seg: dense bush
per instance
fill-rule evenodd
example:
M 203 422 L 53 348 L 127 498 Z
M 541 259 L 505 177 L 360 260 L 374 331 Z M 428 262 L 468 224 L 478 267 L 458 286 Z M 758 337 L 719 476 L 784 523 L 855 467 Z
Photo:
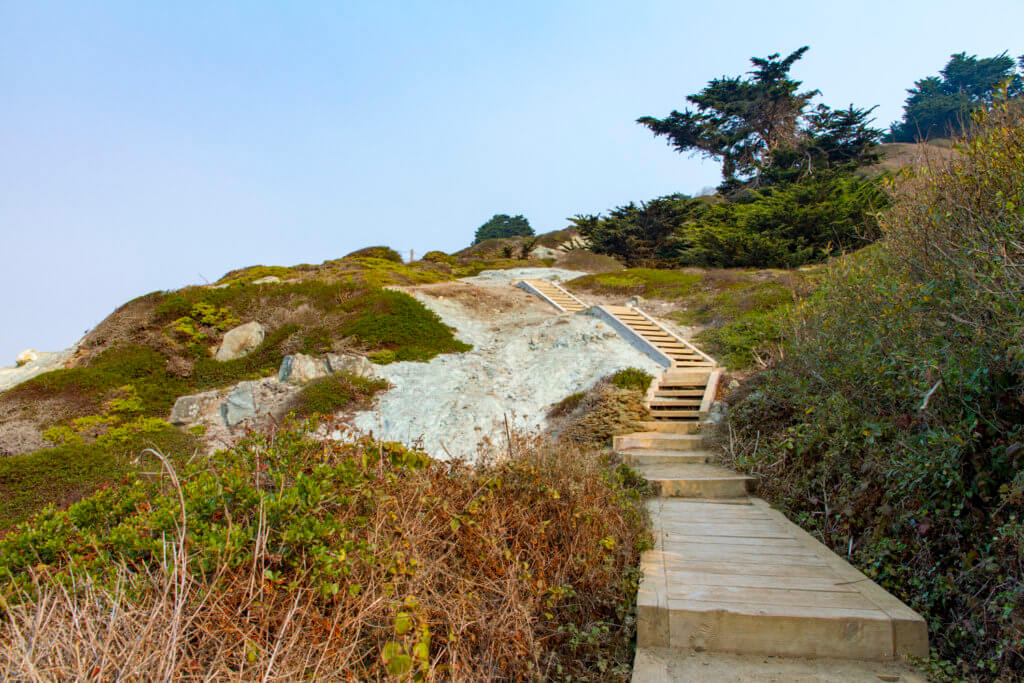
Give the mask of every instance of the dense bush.
M 831 254 L 861 247 L 878 237 L 874 216 L 888 201 L 880 186 L 880 180 L 861 177 L 847 170 L 817 172 L 790 183 L 782 183 L 757 191 L 750 191 L 729 201 L 702 201 L 679 195 L 664 197 L 637 206 L 631 204 L 612 210 L 608 216 L 577 216 L 571 220 L 595 252 L 615 256 L 630 265 L 651 265 L 664 268 L 692 265 L 711 267 L 793 267 L 822 260 Z
M 609 379 L 611 384 L 621 389 L 629 389 L 645 393 L 653 380 L 653 376 L 647 372 L 638 368 L 630 367 L 618 371 L 612 374 Z
M 784 357 L 734 402 L 730 420 L 733 465 L 762 475 L 761 490 L 873 578 L 927 617 L 936 676 L 1010 680 L 1024 677 L 1024 583 L 1020 565 L 1024 544 L 1021 508 L 1024 498 L 1024 297 L 1024 112 L 1004 105 L 980 116 L 977 130 L 947 165 L 923 169 L 905 183 L 895 205 L 880 219 L 885 240 L 859 254 L 835 261 L 812 298 L 797 305 L 786 329 Z
M 397 263 L 403 263 L 403 257 L 395 250 L 386 246 L 374 246 L 360 249 L 348 254 L 345 258 L 369 258 L 380 259 Z
M 317 442 L 297 427 L 271 436 L 257 434 L 228 451 L 100 492 L 62 512 L 50 508 L 0 542 L 0 675 L 5 679 L 261 679 L 303 680 L 341 673 L 356 680 L 628 680 L 632 655 L 638 553 L 648 546 L 640 497 L 627 476 L 596 452 L 513 437 L 507 460 L 477 465 L 438 462 L 397 444 Z
M 527 219 L 521 215 L 511 216 L 504 214 L 496 214 L 477 229 L 473 244 L 478 244 L 487 240 L 525 236 L 533 236 L 534 232 Z

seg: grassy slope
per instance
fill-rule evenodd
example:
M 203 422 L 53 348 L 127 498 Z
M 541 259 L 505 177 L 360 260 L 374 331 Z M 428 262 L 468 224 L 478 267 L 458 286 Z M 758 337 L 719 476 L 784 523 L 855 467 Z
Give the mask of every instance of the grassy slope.
M 632 268 L 615 272 L 593 274 L 570 281 L 566 286 L 583 294 L 588 292 L 621 297 L 639 296 L 671 305 L 668 316 L 683 325 L 704 327 L 694 340 L 706 351 L 733 369 L 741 369 L 753 363 L 755 358 L 769 359 L 775 352 L 782 333 L 780 322 L 796 301 L 812 291 L 821 267 L 796 270 L 702 269 L 663 270 L 647 268 Z
M 378 284 L 430 282 L 452 277 L 430 264 L 402 264 L 383 259 L 361 257 L 308 268 L 272 269 L 261 266 L 232 273 L 225 277 L 230 286 L 220 288 L 189 287 L 175 292 L 150 294 L 127 304 L 105 321 L 82 343 L 87 359 L 77 367 L 43 374 L 0 395 L 0 410 L 34 421 L 56 447 L 0 459 L 0 530 L 22 520 L 47 503 L 66 504 L 99 487 L 121 480 L 132 468 L 131 455 L 153 445 L 177 457 L 191 453 L 196 439 L 162 422 L 177 397 L 275 374 L 285 354 L 297 352 L 321 354 L 342 344 L 367 353 L 379 362 L 427 360 L 438 354 L 466 350 L 432 312 L 404 293 L 380 289 Z M 209 351 L 231 324 L 255 319 L 270 327 L 262 345 L 244 358 L 226 362 L 214 361 Z M 244 283 L 272 274 L 298 281 L 256 286 Z M 118 412 L 114 403 L 127 391 L 135 402 L 131 410 Z

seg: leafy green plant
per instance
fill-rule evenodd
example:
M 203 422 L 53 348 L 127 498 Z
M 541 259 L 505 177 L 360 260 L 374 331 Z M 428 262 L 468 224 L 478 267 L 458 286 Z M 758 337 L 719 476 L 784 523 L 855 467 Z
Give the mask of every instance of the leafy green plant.
M 621 389 L 630 389 L 642 392 L 646 392 L 653 380 L 653 376 L 645 371 L 637 368 L 630 367 L 616 372 L 610 376 L 609 381 L 615 386 Z
M 504 214 L 496 214 L 477 229 L 473 244 L 478 244 L 487 240 L 523 236 L 533 236 L 534 232 L 526 218 L 521 215 L 511 216 Z
M 301 389 L 294 411 L 298 416 L 329 415 L 346 408 L 366 406 L 374 394 L 388 388 L 388 383 L 381 379 L 363 377 L 341 373 L 337 373 L 308 383 Z
M 782 336 L 784 352 L 770 369 L 732 398 L 730 460 L 734 467 L 761 474 L 761 491 L 867 574 L 927 618 L 933 651 L 932 674 L 940 678 L 990 680 L 1018 679 L 1024 670 L 1020 616 L 1024 611 L 1024 587 L 1018 567 L 1024 544 L 1019 518 L 1024 460 L 1024 356 L 1019 352 L 1024 321 L 1024 211 L 1024 111 L 1014 102 L 979 113 L 971 137 L 958 143 L 959 154 L 943 165 L 920 169 L 905 177 L 892 208 L 879 218 L 884 236 L 879 244 L 830 264 L 813 295 L 795 304 Z

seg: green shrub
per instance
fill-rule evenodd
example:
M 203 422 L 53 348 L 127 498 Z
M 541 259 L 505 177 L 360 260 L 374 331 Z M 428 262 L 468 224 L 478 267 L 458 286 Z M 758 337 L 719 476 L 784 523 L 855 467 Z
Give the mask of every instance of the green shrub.
M 422 260 L 434 263 L 439 263 L 451 265 L 454 265 L 457 259 L 452 255 L 446 254 L 444 251 L 429 251 L 423 255 Z
M 730 413 L 734 467 L 761 474 L 761 491 L 871 577 L 926 617 L 930 633 L 935 677 L 980 680 L 1011 680 L 1024 676 L 1024 641 L 1019 622 L 1024 610 L 1024 588 L 1019 565 L 1024 549 L 1019 513 L 1024 496 L 1024 356 L 1019 352 L 1024 314 L 1024 111 L 1012 104 L 982 115 L 979 128 L 947 165 L 924 169 L 905 179 L 893 208 L 880 218 L 885 239 L 877 246 L 832 263 L 812 297 L 795 305 L 793 317 L 784 331 L 784 358 L 737 397 Z
M 376 246 L 359 249 L 353 252 L 344 257 L 345 259 L 364 258 L 380 259 L 397 263 L 403 263 L 404 259 L 397 251 L 389 247 L 383 246 Z
M 319 415 L 329 415 L 346 408 L 361 408 L 367 406 L 374 394 L 388 388 L 388 382 L 377 378 L 369 378 L 339 373 L 310 382 L 302 387 L 294 411 L 297 416 L 304 417 Z
M 376 351 L 386 350 L 394 352 L 394 361 L 426 361 L 440 353 L 468 351 L 471 346 L 455 339 L 450 329 L 443 325 L 439 317 L 413 298 L 403 293 L 386 290 L 376 290 L 358 301 L 344 303 L 342 307 L 359 313 L 341 327 L 341 333 Z
M 307 436 L 310 426 L 254 435 L 230 450 L 168 468 L 147 456 L 151 476 L 137 475 L 125 485 L 102 490 L 62 512 L 50 507 L 0 541 L 0 678 L 22 680 L 43 669 L 57 679 L 73 679 L 82 670 L 103 681 L 129 671 L 135 679 L 194 677 L 312 679 L 326 671 L 342 671 L 358 680 L 476 678 L 485 669 L 504 679 L 541 679 L 555 670 L 576 681 L 628 681 L 632 656 L 639 552 L 650 547 L 636 476 L 597 453 L 513 437 L 510 456 L 492 464 L 440 463 L 396 443 L 317 441 Z
M 268 277 L 277 277 L 283 280 L 296 274 L 295 270 L 291 268 L 280 266 L 268 266 L 259 265 L 232 271 L 224 275 L 216 284 L 242 285 L 251 283 L 255 280 L 262 279 Z
M 616 372 L 610 376 L 609 381 L 615 386 L 621 389 L 630 389 L 646 393 L 650 385 L 653 380 L 653 376 L 641 369 L 630 367 Z
M 71 439 L 67 443 L 39 451 L 0 459 L 0 532 L 24 521 L 47 505 L 64 506 L 82 498 L 103 487 L 118 484 L 138 468 L 132 459 L 146 448 L 155 447 L 181 461 L 192 455 L 198 446 L 196 435 L 181 431 L 162 421 L 149 418 L 145 421 L 118 431 L 108 437 L 90 441 Z
M 594 252 L 614 256 L 629 265 L 674 268 L 685 266 L 724 267 L 772 267 L 789 268 L 826 259 L 830 255 L 865 246 L 878 236 L 874 215 L 888 203 L 879 178 L 865 178 L 850 170 L 820 170 L 797 180 L 746 193 L 726 201 L 703 201 L 680 195 L 662 197 L 639 205 L 631 204 L 613 209 L 608 216 L 578 216 L 571 220 Z
M 648 298 L 672 300 L 691 294 L 702 280 L 701 274 L 696 272 L 642 268 L 630 268 L 613 272 L 598 273 L 579 277 L 566 283 L 572 288 L 606 294 L 621 295 L 638 295 Z

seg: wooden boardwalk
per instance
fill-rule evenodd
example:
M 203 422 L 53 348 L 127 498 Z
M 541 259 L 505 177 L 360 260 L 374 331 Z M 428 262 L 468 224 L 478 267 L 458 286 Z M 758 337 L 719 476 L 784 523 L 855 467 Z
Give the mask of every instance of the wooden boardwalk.
M 923 618 L 760 499 L 751 496 L 756 480 L 715 464 L 713 454 L 706 450 L 701 430 L 715 396 L 719 373 L 717 362 L 636 307 L 600 306 L 589 309 L 618 328 L 622 335 L 662 361 L 667 370 L 653 382 L 646 399 L 652 415 L 643 432 L 615 437 L 614 450 L 652 484 L 656 497 L 648 501 L 656 547 L 643 554 L 637 613 L 638 649 L 634 681 L 693 680 L 692 673 L 672 675 L 671 670 L 686 671 L 686 654 L 700 653 L 886 662 L 928 656 L 927 628 Z M 846 675 L 817 672 L 806 680 L 844 680 Z M 772 674 L 744 674 L 741 680 L 787 680 Z M 836 665 L 827 671 L 856 671 L 848 665 Z M 787 663 L 788 671 L 802 670 L 799 664 Z

